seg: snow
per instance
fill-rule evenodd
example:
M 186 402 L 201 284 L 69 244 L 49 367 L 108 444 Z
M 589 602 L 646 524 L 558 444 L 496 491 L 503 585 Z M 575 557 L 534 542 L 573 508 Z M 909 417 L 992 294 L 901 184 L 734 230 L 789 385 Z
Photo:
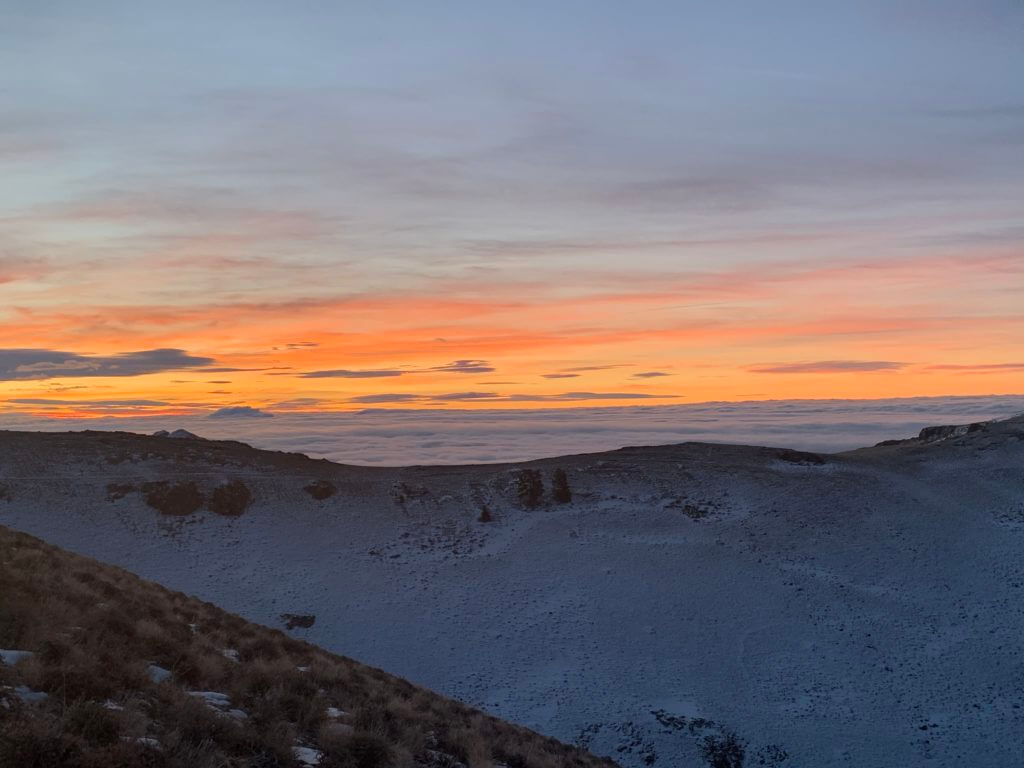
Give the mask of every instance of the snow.
M 147 672 L 152 682 L 159 684 L 163 682 L 171 677 L 171 672 L 164 668 L 154 664 L 149 664 L 147 670 Z
M 701 444 L 637 449 L 539 462 L 546 484 L 555 466 L 568 470 L 574 503 L 521 511 L 510 494 L 514 469 L 502 466 L 387 469 L 340 467 L 271 454 L 231 453 L 179 462 L 176 454 L 110 466 L 84 436 L 54 463 L 52 446 L 0 441 L 0 468 L 13 498 L 0 504 L 0 522 L 119 566 L 271 626 L 288 610 L 318 615 L 306 639 L 491 712 L 638 768 L 653 754 L 656 766 L 699 765 L 698 738 L 730 728 L 750 743 L 750 757 L 776 743 L 791 755 L 784 767 L 887 765 L 991 768 L 1019 763 L 1024 706 L 1020 644 L 1024 619 L 1024 423 L 1017 421 L 932 444 L 885 447 L 831 457 L 822 465 L 795 463 L 770 451 Z M 202 483 L 240 476 L 253 491 L 254 503 L 242 517 L 226 519 L 202 511 L 190 525 L 159 516 L 134 494 L 111 504 L 105 484 L 177 477 L 185 471 Z M 302 489 L 319 476 L 332 479 L 340 493 L 317 503 Z M 494 523 L 477 523 L 481 500 L 493 511 Z
M 47 700 L 49 698 L 47 693 L 34 690 L 25 685 L 15 686 L 16 687 L 3 686 L 3 689 L 12 691 L 15 695 L 25 703 L 29 704 L 40 703 Z
M 34 655 L 31 651 L 19 650 L 0 649 L 0 663 L 10 666 L 14 666 L 23 660 L 31 657 Z
M 245 720 L 249 715 L 243 710 L 231 707 L 231 703 L 229 695 L 224 693 L 211 691 L 188 691 L 188 695 L 201 700 L 209 707 L 219 714 L 237 720 Z
M 237 649 L 232 649 L 223 649 L 221 652 L 224 657 L 229 660 L 237 663 L 239 660 L 239 653 Z
M 210 706 L 216 708 L 225 708 L 230 706 L 230 698 L 228 694 L 210 691 L 188 691 L 188 695 L 202 700 Z
M 292 751 L 296 759 L 305 766 L 318 766 L 322 758 L 322 754 L 315 749 L 304 746 L 295 746 Z

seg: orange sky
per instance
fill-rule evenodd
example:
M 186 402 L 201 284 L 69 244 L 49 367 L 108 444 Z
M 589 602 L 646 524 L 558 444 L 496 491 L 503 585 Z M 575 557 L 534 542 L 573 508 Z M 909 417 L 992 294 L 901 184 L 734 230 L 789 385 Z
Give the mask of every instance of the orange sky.
M 573 283 L 548 274 L 543 281 L 438 281 L 427 286 L 273 301 L 244 299 L 206 304 L 85 301 L 79 284 L 62 286 L 60 272 L 8 280 L 0 290 L 19 299 L 5 305 L 0 344 L 11 358 L 0 392 L 8 410 L 57 415 L 192 412 L 242 404 L 268 410 L 341 410 L 368 407 L 523 407 L 799 398 L 863 398 L 955 394 L 1012 393 L 1022 391 L 1024 316 L 1015 299 L 1024 292 L 1024 263 L 1014 249 L 919 255 L 897 263 L 881 260 L 813 265 L 799 259 L 762 265 L 758 272 L 738 268 L 649 275 L 593 275 Z M 159 360 L 134 375 L 111 375 L 111 357 L 167 348 L 183 350 L 187 361 Z M 54 351 L 45 363 L 13 366 L 19 348 Z M 257 274 L 261 268 L 241 264 L 228 279 Z M 215 280 L 220 266 L 209 268 L 204 279 Z M 117 263 L 95 267 L 118 273 Z

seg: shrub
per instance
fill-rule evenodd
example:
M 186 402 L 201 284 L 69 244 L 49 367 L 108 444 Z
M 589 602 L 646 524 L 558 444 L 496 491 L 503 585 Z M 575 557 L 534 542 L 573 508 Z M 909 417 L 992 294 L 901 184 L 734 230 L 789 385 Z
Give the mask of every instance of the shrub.
M 357 733 L 334 744 L 328 745 L 320 764 L 320 768 L 384 768 L 392 763 L 392 753 L 388 744 L 380 737 L 363 733 Z
M 533 469 L 523 469 L 516 475 L 516 492 L 520 505 L 526 509 L 532 509 L 537 507 L 541 504 L 544 492 L 543 481 L 540 471 Z
M 569 485 L 567 473 L 563 468 L 558 468 L 554 470 L 552 477 L 552 497 L 554 501 L 560 504 L 570 503 L 572 499 L 572 495 Z
M 189 515 L 195 512 L 203 505 L 204 497 L 194 481 L 171 483 L 167 481 L 146 482 L 142 487 L 142 491 L 144 499 L 148 505 L 163 514 L 179 516 Z
M 701 745 L 701 754 L 711 768 L 742 768 L 744 762 L 746 745 L 734 732 L 726 731 L 721 736 L 707 735 Z
M 120 734 L 120 724 L 116 714 L 95 701 L 79 701 L 70 707 L 65 716 L 65 731 L 77 735 L 90 746 L 108 746 L 118 742 Z
M 337 491 L 336 485 L 327 480 L 320 479 L 308 485 L 303 489 L 315 500 L 324 500 L 334 495 Z
M 56 728 L 41 720 L 20 720 L 6 724 L 0 730 L 0 765 L 22 768 L 53 768 L 57 766 L 75 766 L 80 764 L 81 751 L 71 738 L 64 735 Z
M 251 503 L 252 497 L 250 490 L 241 480 L 234 479 L 217 487 L 213 492 L 210 504 L 210 510 L 219 515 L 226 516 L 241 516 Z

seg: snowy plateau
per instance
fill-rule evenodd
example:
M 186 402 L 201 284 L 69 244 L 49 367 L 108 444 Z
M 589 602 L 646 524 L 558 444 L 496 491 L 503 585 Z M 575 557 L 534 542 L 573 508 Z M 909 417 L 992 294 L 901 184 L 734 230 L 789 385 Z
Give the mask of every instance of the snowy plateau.
M 747 743 L 747 766 L 1003 766 L 1024 764 L 1024 423 L 1018 417 L 837 454 L 697 443 L 620 450 L 514 464 L 388 468 L 344 465 L 222 441 L 104 432 L 50 433 L 0 432 L 0 523 L 220 605 L 251 620 L 283 628 L 286 614 L 290 633 L 629 766 L 701 766 L 699 743 L 705 735 L 734 732 Z M 571 500 L 553 492 L 563 471 Z

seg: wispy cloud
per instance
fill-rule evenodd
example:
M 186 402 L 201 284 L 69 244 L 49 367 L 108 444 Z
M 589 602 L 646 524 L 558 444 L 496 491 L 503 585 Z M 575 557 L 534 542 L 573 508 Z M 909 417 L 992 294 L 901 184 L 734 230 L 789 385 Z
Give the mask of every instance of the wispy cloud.
M 389 378 L 413 374 L 432 373 L 448 373 L 471 374 L 488 373 L 496 370 L 486 360 L 461 359 L 443 365 L 425 368 L 406 368 L 361 370 L 339 369 L 312 371 L 300 374 L 300 378 L 342 378 L 346 379 Z
M 441 372 L 467 374 L 476 374 L 493 372 L 496 369 L 484 360 L 461 359 L 448 364 L 431 368 L 429 370 L 435 372 Z
M 787 374 L 795 373 L 800 374 L 840 373 L 858 372 L 889 371 L 899 370 L 906 367 L 907 363 L 888 361 L 832 360 L 824 361 L 756 365 L 748 368 L 751 372 L 758 373 Z
M 76 400 L 41 398 L 10 398 L 5 401 L 12 404 L 31 405 L 58 406 L 97 407 L 95 406 L 128 408 L 166 406 L 170 404 L 163 401 L 141 399 L 132 399 L 118 400 L 114 399 L 102 400 Z
M 619 400 L 676 399 L 676 395 L 666 394 L 615 392 L 587 392 L 583 391 L 554 394 L 505 394 L 487 391 L 468 391 L 462 392 L 431 394 L 399 393 L 383 393 L 351 397 L 347 402 L 364 404 L 381 403 L 415 403 L 478 402 L 513 403 L 577 402 L 586 401 Z
M 39 258 L 22 256 L 0 255 L 0 284 L 9 283 L 20 280 L 32 279 L 42 276 L 46 271 L 45 262 Z
M 422 400 L 424 396 L 408 393 L 379 393 L 352 397 L 347 401 L 351 403 L 368 404 L 401 403 L 408 403 Z
M 250 406 L 229 406 L 217 410 L 209 414 L 207 418 L 218 419 L 241 418 L 268 418 L 273 416 L 273 414 Z
M 183 350 L 167 348 L 122 353 L 109 356 L 94 356 L 44 349 L 0 349 L 0 380 L 23 380 L 89 377 L 131 377 L 167 371 L 207 367 L 215 361 L 211 358 L 190 355 Z
M 942 364 L 930 365 L 926 367 L 927 370 L 942 371 L 977 372 L 994 372 L 1005 371 L 1024 370 L 1024 362 L 1011 362 L 1007 363 L 971 364 Z
M 632 374 L 632 378 L 646 379 L 670 376 L 673 374 L 660 371 L 646 371 Z
M 321 378 L 342 378 L 351 379 L 382 378 L 397 377 L 411 372 L 410 371 L 393 369 L 389 370 L 362 370 L 335 369 L 331 370 L 312 371 L 300 374 L 300 378 L 308 378 L 312 379 Z

